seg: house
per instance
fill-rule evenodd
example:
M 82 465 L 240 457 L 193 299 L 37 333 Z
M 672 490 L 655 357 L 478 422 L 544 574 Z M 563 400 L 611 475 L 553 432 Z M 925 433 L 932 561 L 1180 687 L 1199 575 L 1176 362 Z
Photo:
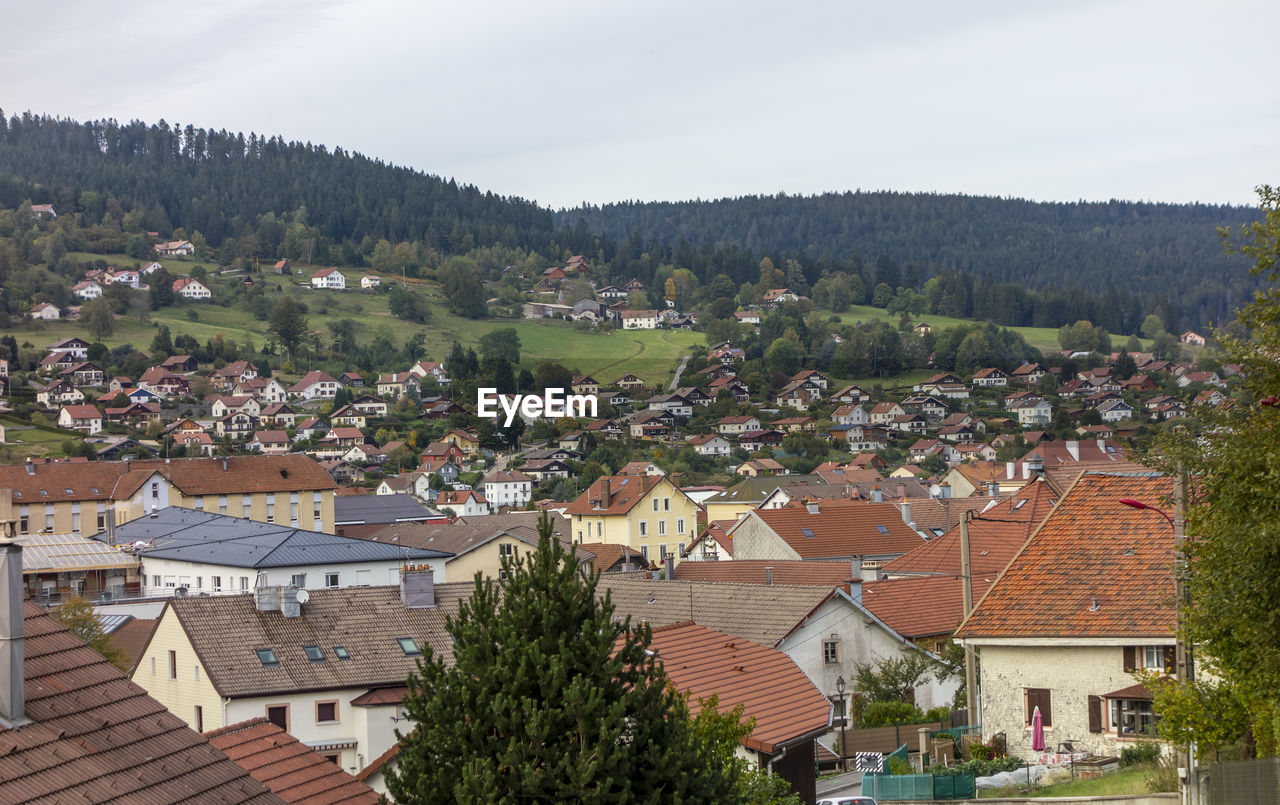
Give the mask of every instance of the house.
M 1100 416 L 1103 422 L 1112 422 L 1126 421 L 1132 419 L 1133 407 L 1122 399 L 1111 399 L 1104 402 L 1097 407 Z
M 291 511 L 278 522 L 261 522 L 209 512 L 170 507 L 115 527 L 114 534 L 102 531 L 93 538 L 111 545 L 144 544 L 135 550 L 142 563 L 142 593 L 147 596 L 239 594 L 261 585 L 291 585 L 309 591 L 392 581 L 407 561 L 431 566 L 443 577 L 443 561 L 448 555 L 438 550 L 418 549 L 300 529 Z M 175 591 L 186 586 L 187 593 Z
M 681 550 L 696 534 L 698 506 L 667 477 L 646 475 L 642 476 L 606 476 L 595 481 L 563 511 L 571 518 L 573 540 L 580 543 L 588 541 L 624 545 L 639 551 L 647 559 L 657 560 Z
M 156 253 L 163 256 L 186 256 L 193 255 L 195 251 L 193 244 L 189 241 L 183 240 L 158 243 L 154 248 Z
M 268 424 L 286 427 L 293 427 L 298 418 L 297 412 L 287 404 L 280 403 L 263 406 L 259 415 L 260 421 L 264 424 Z
M 485 478 L 481 485 L 484 498 L 494 507 L 519 507 L 527 505 L 531 499 L 532 478 L 521 471 L 498 471 Z
M 770 429 L 745 431 L 738 437 L 739 447 L 749 452 L 754 452 L 765 446 L 775 447 L 781 444 L 784 438 L 784 434 L 778 431 Z
M 31 212 L 33 217 L 40 218 L 46 217 L 53 218 L 57 217 L 53 204 L 31 204 Z
M 42 320 L 58 320 L 60 317 L 60 311 L 58 307 L 49 303 L 38 303 L 29 309 L 28 316 L 33 319 Z
M 73 293 L 78 297 L 85 300 L 90 300 L 95 299 L 101 296 L 103 292 L 101 285 L 94 281 L 90 280 L 85 280 L 76 283 L 72 289 Z
M 1009 374 L 998 368 L 992 367 L 979 370 L 973 374 L 972 379 L 973 385 L 979 387 L 1004 387 L 1008 386 Z
M 212 298 L 211 290 L 197 279 L 186 277 L 173 281 L 172 288 L 174 293 L 187 299 L 196 300 L 208 300 Z
M 290 397 L 307 401 L 321 399 L 333 399 L 341 385 L 335 378 L 320 370 L 312 370 L 287 390 Z
M 798 301 L 800 297 L 786 288 L 770 289 L 764 292 L 761 296 L 761 304 L 771 307 L 776 309 L 785 303 Z
M 380 277 L 373 275 L 364 275 L 361 279 L 361 289 L 371 289 L 380 287 L 381 283 Z
M 850 385 L 844 387 L 833 394 L 830 399 L 833 401 L 845 404 L 859 405 L 869 399 L 869 394 L 856 385 Z
M 345 281 L 345 277 L 337 268 L 325 268 L 314 272 L 311 278 L 311 284 L 313 288 L 345 290 L 346 286 Z
M 791 416 L 777 419 L 770 423 L 771 428 L 782 431 L 786 433 L 813 433 L 816 429 L 816 421 L 813 417 L 805 416 Z
M 650 411 L 658 411 L 667 413 L 677 422 L 684 422 L 693 416 L 693 405 L 689 400 L 676 393 L 655 395 L 646 401 L 647 406 Z
M 1197 346 L 1205 346 L 1206 340 L 1203 336 L 1193 331 L 1186 331 L 1178 338 L 1181 343 Z
M 451 381 L 448 375 L 444 364 L 436 361 L 426 361 L 418 360 L 410 368 L 409 372 L 417 377 L 421 380 L 431 377 L 441 386 L 449 385 Z
M 805 411 L 811 403 L 822 400 L 823 387 L 818 385 L 814 380 L 807 379 L 792 380 L 785 385 L 775 397 L 775 403 L 780 407 L 789 407 Z
M 153 423 L 158 423 L 162 421 L 161 415 L 162 411 L 160 404 L 155 402 L 132 402 L 122 407 L 109 407 L 104 410 L 106 421 L 124 423 L 135 428 L 144 428 Z
M 350 370 L 342 372 L 337 380 L 345 387 L 362 387 L 365 385 L 363 377 L 357 372 Z
M 215 417 L 221 418 L 231 413 L 244 413 L 256 417 L 260 415 L 262 407 L 257 400 L 250 396 L 217 396 L 211 406 L 211 414 Z
M 967 399 L 969 395 L 969 390 L 961 378 L 954 374 L 945 372 L 934 375 L 915 388 L 917 391 L 937 396 L 955 399 Z
M 717 422 L 716 429 L 721 435 L 737 435 L 748 431 L 761 430 L 761 422 L 757 417 L 748 415 L 744 416 L 725 416 Z
M 287 803 L 301 805 L 318 802 L 357 805 L 378 805 L 379 793 L 338 766 L 339 756 L 333 753 L 324 754 L 303 743 L 264 717 L 256 717 L 209 732 L 205 736 L 211 744 Z
M 241 440 L 250 438 L 259 425 L 259 417 L 243 412 L 234 412 L 215 420 L 215 432 L 220 438 Z
M 872 425 L 887 425 L 893 421 L 896 417 L 901 416 L 907 413 L 905 409 L 897 403 L 893 402 L 882 402 L 873 406 L 869 413 L 869 420 Z
M 65 380 L 59 380 L 37 389 L 36 398 L 37 403 L 47 408 L 52 408 L 67 404 L 82 403 L 85 399 L 83 392 Z
M 764 458 L 760 459 L 750 459 L 734 468 L 733 473 L 747 477 L 762 477 L 782 475 L 786 473 L 786 468 L 773 458 Z
M 759 311 L 752 310 L 750 311 L 736 311 L 734 314 L 735 319 L 740 323 L 755 326 L 759 326 L 761 319 Z
M 291 441 L 287 433 L 282 430 L 256 431 L 247 446 L 250 450 L 270 455 L 280 455 L 288 452 L 291 446 Z
M 194 357 L 189 355 L 174 355 L 165 359 L 160 365 L 160 367 L 170 372 L 177 373 L 187 373 L 196 371 L 199 366 L 198 360 Z
M 378 395 L 392 399 L 397 399 L 404 396 L 411 396 L 419 393 L 420 387 L 418 376 L 410 371 L 394 373 L 383 374 L 377 379 L 376 386 Z
M 540 483 L 553 478 L 569 478 L 573 472 L 571 467 L 563 461 L 558 459 L 529 459 L 521 466 L 520 470 Z
M 736 559 L 799 559 L 850 560 L 857 556 L 862 561 L 887 561 L 919 546 L 922 540 L 919 534 L 904 522 L 898 510 L 891 504 L 841 500 L 826 500 L 803 503 L 794 502 L 780 508 L 752 510 L 730 529 Z
M 212 372 L 210 377 L 215 386 L 230 388 L 236 384 L 248 381 L 258 377 L 260 373 L 259 369 L 249 361 L 238 360 L 227 364 L 223 367 Z
M 165 398 L 190 394 L 190 380 L 186 377 L 176 374 L 157 365 L 149 368 L 139 377 L 139 387 Z
M 636 375 L 632 374 L 625 374 L 614 380 L 612 384 L 619 388 L 629 392 L 635 392 L 646 388 L 646 383 Z
M 611 303 L 625 300 L 628 295 L 627 291 L 612 285 L 609 285 L 597 290 L 596 294 L 599 299 L 607 303 Z
M 59 372 L 59 376 L 78 386 L 100 386 L 105 384 L 105 372 L 100 366 L 90 362 L 82 362 Z
M 1088 473 L 1079 477 L 955 632 L 958 639 L 978 652 L 983 736 L 1004 732 L 1010 754 L 1029 759 L 1037 757 L 1031 746 L 1031 718 L 1034 707 L 1039 707 L 1046 733 L 1072 739 L 1077 751 L 1113 756 L 1153 732 L 1152 693 L 1136 683 L 1131 672 L 1140 669 L 1171 672 L 1176 635 L 1173 529 L 1158 512 L 1133 510 L 1120 503 L 1120 499 L 1160 500 L 1172 493 L 1172 481 L 1156 473 Z
M 1210 371 L 1190 371 L 1178 377 L 1177 384 L 1180 388 L 1184 388 L 1193 383 L 1201 383 L 1222 388 L 1226 387 L 1225 382 L 1220 378 L 1216 372 Z
M 621 323 L 623 329 L 655 329 L 658 325 L 658 311 L 652 310 L 624 310 L 621 314 Z
M 103 414 L 94 405 L 65 405 L 60 408 L 56 421 L 59 427 L 76 430 L 92 435 L 102 432 Z
M 599 389 L 599 384 L 589 375 L 574 375 L 571 381 L 571 387 L 574 394 L 587 395 L 594 395 L 598 393 Z
M 7 637 L 17 651 L 5 653 L 11 692 L 0 710 L 0 738 L 7 744 L 6 760 L 17 770 L 0 776 L 0 801 L 104 803 L 189 798 L 207 802 L 276 805 L 283 802 L 194 731 L 34 602 L 23 602 L 21 586 L 7 584 L 0 588 L 13 627 Z M 10 563 L 21 565 L 22 547 L 12 543 L 3 547 L 4 578 L 17 578 L 7 570 Z
M 480 443 L 478 437 L 472 432 L 460 430 L 451 430 L 442 437 L 441 441 L 448 445 L 453 445 L 461 451 L 463 459 L 470 459 L 476 457 L 480 452 Z
M 336 426 L 346 426 L 361 429 L 365 428 L 367 424 L 367 415 L 363 412 L 357 409 L 353 405 L 347 404 L 330 414 L 331 423 Z
M 704 434 L 691 437 L 685 442 L 693 447 L 695 451 L 701 455 L 713 457 L 726 456 L 732 452 L 732 445 L 722 436 L 715 434 Z
M 455 517 L 485 515 L 490 513 L 492 507 L 483 494 L 475 490 L 444 490 L 439 493 L 434 502 L 435 507 Z
M 274 273 L 282 275 L 287 275 L 292 273 L 292 265 L 288 259 L 282 259 L 273 264 L 273 269 Z
M 336 484 L 348 484 L 363 481 L 365 477 L 365 471 L 348 462 L 340 460 L 325 460 L 318 463 L 330 476 Z
M 1045 426 L 1052 422 L 1053 412 L 1052 405 L 1046 400 L 1040 397 L 1032 397 L 1014 401 L 1010 404 L 1006 404 L 1006 408 L 1012 413 L 1016 414 L 1019 425 L 1025 428 L 1032 428 Z
M 405 585 L 347 586 L 309 590 L 309 599 L 300 605 L 291 597 L 284 612 L 276 596 L 224 595 L 171 598 L 161 612 L 157 628 L 132 678 L 179 717 L 191 721 L 194 705 L 203 708 L 204 729 L 217 729 L 262 715 L 300 741 L 325 755 L 336 755 L 336 766 L 357 771 L 392 747 L 406 680 L 428 644 L 436 656 L 453 656 L 444 618 L 457 612 L 457 603 L 472 585 L 434 585 L 429 570 L 404 573 Z
M 1023 385 L 1035 385 L 1039 383 L 1046 373 L 1044 369 L 1037 363 L 1025 363 L 1016 368 L 1010 375 L 1010 381 Z
M 420 468 L 425 473 L 438 475 L 446 485 L 454 484 L 461 470 L 460 464 L 448 458 L 435 456 L 423 456 Z
M 0 488 L 13 489 L 13 504 L 19 515 L 19 534 L 42 530 L 91 534 L 106 529 L 109 511 L 120 525 L 167 506 L 222 512 L 268 522 L 274 518 L 277 504 L 283 509 L 297 500 L 299 527 L 331 532 L 333 525 L 333 480 L 316 463 L 304 456 L 229 456 L 218 459 L 197 458 L 118 461 L 33 461 L 24 465 L 0 465 Z
M 764 768 L 786 780 L 803 802 L 816 801 L 814 742 L 818 736 L 826 734 L 831 728 L 831 703 L 785 652 L 697 624 L 691 621 L 654 628 L 649 649 L 658 657 L 673 688 L 689 697 L 690 717 L 696 717 L 703 704 L 714 697 L 722 714 L 741 706 L 744 716 L 752 720 L 752 732 L 742 739 L 741 751 L 752 768 Z
M 853 404 L 843 404 L 838 407 L 832 412 L 831 417 L 832 421 L 837 424 L 850 425 L 861 425 L 869 423 L 869 416 L 866 410 L 859 405 Z
M 376 495 L 345 494 L 335 497 L 335 517 L 336 531 L 339 536 L 370 539 L 377 533 L 392 525 L 424 523 L 442 523 L 446 521 L 446 515 L 429 508 L 421 502 L 427 495 L 416 495 L 416 489 L 421 488 L 425 493 L 430 488 L 423 483 L 427 478 L 427 473 L 406 473 L 409 481 L 408 491 L 415 492 L 411 494 L 384 495 L 380 487 Z M 448 557 L 441 560 L 447 563 Z

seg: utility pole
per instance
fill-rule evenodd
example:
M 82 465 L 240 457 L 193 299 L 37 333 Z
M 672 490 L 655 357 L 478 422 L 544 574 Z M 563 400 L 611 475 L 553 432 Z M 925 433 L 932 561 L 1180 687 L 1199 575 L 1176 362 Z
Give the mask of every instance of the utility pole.
M 1183 621 L 1190 602 L 1186 579 L 1189 570 L 1186 553 L 1186 474 L 1179 468 L 1174 480 L 1174 512 L 1172 520 L 1175 554 L 1175 593 L 1176 609 L 1175 676 L 1180 683 L 1190 685 L 1195 681 L 1193 652 L 1185 639 Z M 1186 751 L 1180 749 L 1178 753 L 1178 764 L 1185 774 L 1183 783 L 1184 803 L 1194 805 L 1199 802 L 1195 755 L 1195 744 L 1193 740 Z
M 967 619 L 973 608 L 972 578 L 969 531 L 969 518 L 972 511 L 964 511 L 961 517 L 960 523 L 963 605 L 963 616 Z M 976 654 L 972 645 L 966 641 L 965 650 L 965 670 L 967 718 L 970 725 L 977 723 L 976 668 Z

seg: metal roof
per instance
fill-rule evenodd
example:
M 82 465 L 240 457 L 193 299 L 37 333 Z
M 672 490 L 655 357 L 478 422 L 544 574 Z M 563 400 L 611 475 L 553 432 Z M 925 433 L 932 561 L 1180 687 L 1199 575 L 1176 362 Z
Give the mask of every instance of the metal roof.
M 337 564 L 375 561 L 443 558 L 451 555 L 437 550 L 407 548 L 228 516 L 173 507 L 168 507 L 115 528 L 114 544 L 147 543 L 136 550 L 140 557 L 152 557 L 257 569 L 320 564 Z M 93 539 L 107 541 L 109 536 L 100 532 Z
M 16 541 L 23 545 L 23 573 L 38 573 L 136 568 L 139 560 L 118 549 L 73 533 L 36 533 L 18 537 Z
M 435 520 L 445 520 L 445 515 L 431 509 L 407 494 L 395 494 L 391 495 L 347 495 L 334 497 L 335 523 L 340 525 L 357 524 L 372 524 Z

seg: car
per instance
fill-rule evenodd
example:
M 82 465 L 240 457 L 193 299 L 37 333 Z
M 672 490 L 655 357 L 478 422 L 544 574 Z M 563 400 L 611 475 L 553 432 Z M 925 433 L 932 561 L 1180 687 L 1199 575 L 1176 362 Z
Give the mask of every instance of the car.
M 848 797 L 825 798 L 818 801 L 816 805 L 877 805 L 876 801 L 873 797 L 854 796 Z

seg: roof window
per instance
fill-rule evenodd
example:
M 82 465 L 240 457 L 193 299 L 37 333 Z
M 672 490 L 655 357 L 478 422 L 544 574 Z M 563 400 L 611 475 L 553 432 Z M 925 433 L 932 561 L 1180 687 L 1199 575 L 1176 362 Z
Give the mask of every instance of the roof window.
M 886 526 L 878 524 L 876 527 L 881 534 L 888 534 L 889 532 Z
M 259 659 L 264 667 L 278 667 L 280 664 L 275 652 L 271 649 L 257 649 L 255 651 Z
M 304 645 L 303 648 L 308 659 L 312 662 L 324 662 L 326 658 L 322 650 L 318 646 L 312 645 Z
M 48 496 L 48 492 L 44 489 L 40 489 L 40 494 L 43 498 Z
M 1012 510 L 1016 511 L 1020 509 L 1027 502 L 1026 499 L 1019 500 L 1014 506 Z
M 420 655 L 421 651 L 415 642 L 411 637 L 401 637 L 396 640 L 406 656 L 413 656 Z
M 812 538 L 815 536 L 811 529 L 807 528 L 802 528 L 802 533 L 804 537 L 808 538 Z
M 335 646 L 333 649 L 334 653 L 338 660 L 343 661 L 350 659 L 350 655 L 346 647 L 342 646 Z

